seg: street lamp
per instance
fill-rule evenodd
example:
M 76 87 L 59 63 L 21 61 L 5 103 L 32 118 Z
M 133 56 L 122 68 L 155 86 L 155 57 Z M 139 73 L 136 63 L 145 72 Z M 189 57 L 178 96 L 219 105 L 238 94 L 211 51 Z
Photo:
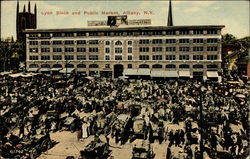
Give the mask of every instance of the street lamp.
M 199 122 L 200 130 L 200 147 L 201 159 L 203 159 L 204 146 L 203 139 L 204 138 L 203 135 L 203 121 L 204 123 L 203 116 L 203 105 L 202 100 L 203 102 L 203 96 L 202 96 L 206 89 L 204 86 L 200 85 L 195 85 L 196 89 L 197 89 L 196 94 L 197 95 L 199 95 L 199 108 L 200 122 L 199 120 L 200 124 Z

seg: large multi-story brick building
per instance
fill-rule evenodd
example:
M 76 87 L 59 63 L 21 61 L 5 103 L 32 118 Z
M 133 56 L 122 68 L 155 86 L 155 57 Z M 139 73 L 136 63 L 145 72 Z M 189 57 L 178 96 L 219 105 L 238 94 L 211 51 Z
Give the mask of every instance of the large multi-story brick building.
M 172 26 L 172 17 L 168 18 L 168 26 L 130 26 L 126 16 L 111 16 L 108 20 L 100 23 L 106 25 L 105 27 L 101 26 L 88 27 L 84 28 L 62 29 L 26 29 L 26 54 L 27 58 L 26 62 L 28 71 L 35 71 L 52 73 L 56 72 L 63 73 L 84 73 L 88 75 L 96 75 L 116 77 L 123 75 L 130 76 L 167 77 L 176 77 L 201 78 L 205 79 L 210 78 L 218 78 L 221 71 L 221 31 L 224 26 Z M 149 23 L 149 20 L 144 20 L 144 23 Z M 89 22 L 92 25 L 96 22 Z

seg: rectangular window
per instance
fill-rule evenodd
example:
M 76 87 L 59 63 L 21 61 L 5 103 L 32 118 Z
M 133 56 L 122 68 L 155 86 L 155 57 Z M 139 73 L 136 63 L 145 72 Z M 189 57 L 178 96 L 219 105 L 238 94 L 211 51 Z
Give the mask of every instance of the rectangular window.
M 132 64 L 128 64 L 127 66 L 128 68 L 132 68 Z
M 41 45 L 50 45 L 50 41 L 41 41 Z
M 122 48 L 115 48 L 115 53 L 122 53 Z
M 128 60 L 132 60 L 132 56 L 128 56 Z
M 53 33 L 53 37 L 62 37 L 62 34 L 60 33 Z
M 95 45 L 99 44 L 98 40 L 89 40 L 89 45 Z
M 143 60 L 149 60 L 149 56 L 143 55 L 142 55 L 138 57 L 140 58 L 138 59 Z
M 153 55 L 153 60 L 162 60 L 162 55 Z
M 30 53 L 38 53 L 38 48 L 31 48 L 29 49 Z
M 207 60 L 217 60 L 218 56 L 216 55 L 207 55 Z
M 208 46 L 207 49 L 207 51 L 217 51 L 218 50 L 217 46 Z
M 203 39 L 193 39 L 193 43 L 203 43 Z
M 60 55 L 53 55 L 53 60 L 62 60 L 62 56 Z
M 166 47 L 166 51 L 169 52 L 175 52 L 176 51 L 176 47 Z
M 149 44 L 150 43 L 149 39 L 141 39 L 140 41 L 139 39 L 139 44 Z
M 41 48 L 41 52 L 43 53 L 47 53 L 50 52 L 50 48 Z
M 77 48 L 77 52 L 86 52 L 86 48 Z
M 74 40 L 65 40 L 64 44 L 67 45 L 73 45 L 74 44 Z
M 132 53 L 132 47 L 129 47 L 128 49 L 128 53 Z
M 189 52 L 190 48 L 188 47 L 179 47 L 179 51 L 182 52 Z
M 105 64 L 105 68 L 110 68 L 110 64 Z
M 182 30 L 178 32 L 180 33 L 178 34 L 183 35 L 188 35 L 189 34 L 189 30 Z
M 208 40 L 207 38 L 207 43 L 217 43 L 218 41 L 218 39 L 216 38 L 209 38 Z
M 166 31 L 166 35 L 176 35 L 176 31 Z
M 98 48 L 89 48 L 89 52 L 91 53 L 95 52 L 93 53 L 98 53 L 99 49 L 98 51 Z
M 62 52 L 62 48 L 53 48 L 53 52 Z
M 30 56 L 29 59 L 32 60 L 38 60 L 38 56 Z
M 211 35 L 212 34 L 218 34 L 218 31 L 216 30 L 211 29 L 213 30 L 207 30 L 207 34 Z
M 29 45 L 38 45 L 38 41 L 29 41 Z
M 201 46 L 197 47 L 196 45 L 194 48 L 193 46 L 193 51 L 203 51 L 203 47 Z
M 77 40 L 77 44 L 86 44 L 86 40 Z
M 153 47 L 152 50 L 154 52 L 162 52 L 162 47 Z
M 189 55 L 179 55 L 179 60 L 189 60 Z
M 141 52 L 149 52 L 149 47 L 140 47 L 139 50 Z
M 132 41 L 128 41 L 128 45 L 132 45 Z
M 176 39 L 166 39 L 166 43 L 169 44 L 176 43 Z
M 79 32 L 78 31 L 77 36 L 86 36 L 86 33 L 84 32 Z
M 110 53 L 110 48 L 105 48 L 105 53 Z
M 77 55 L 77 60 L 86 60 L 86 56 L 84 55 Z
M 89 32 L 89 36 L 98 36 L 98 32 Z
M 65 48 L 65 52 L 74 52 L 74 48 Z
M 50 34 L 48 33 L 43 33 L 42 32 L 41 37 L 50 37 Z
M 153 39 L 152 42 L 152 44 L 162 44 L 163 42 L 163 40 L 161 39 Z
M 90 55 L 89 58 L 89 60 L 98 60 L 99 59 L 98 55 Z
M 203 55 L 193 55 L 193 60 L 203 60 Z
M 122 56 L 115 56 L 115 60 L 122 60 Z
M 65 55 L 65 60 L 74 60 L 74 56 L 72 55 Z
M 193 30 L 193 34 L 195 35 L 199 35 L 203 34 L 203 30 Z
M 176 56 L 174 55 L 166 55 L 166 60 L 175 60 L 176 58 Z
M 50 60 L 50 56 L 41 56 L 41 60 Z
M 189 39 L 179 39 L 179 43 L 189 43 Z
M 74 35 L 74 33 L 65 33 L 65 37 L 73 37 Z
M 62 43 L 62 41 L 53 41 L 53 43 L 52 41 L 53 45 L 61 45 Z
M 105 60 L 110 60 L 110 56 L 105 56 Z

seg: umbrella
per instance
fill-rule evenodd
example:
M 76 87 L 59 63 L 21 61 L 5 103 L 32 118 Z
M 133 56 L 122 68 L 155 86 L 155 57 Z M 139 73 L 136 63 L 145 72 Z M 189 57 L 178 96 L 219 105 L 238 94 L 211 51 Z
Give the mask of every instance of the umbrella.
M 156 102 L 161 103 L 167 102 L 167 100 L 163 98 L 161 98 Z

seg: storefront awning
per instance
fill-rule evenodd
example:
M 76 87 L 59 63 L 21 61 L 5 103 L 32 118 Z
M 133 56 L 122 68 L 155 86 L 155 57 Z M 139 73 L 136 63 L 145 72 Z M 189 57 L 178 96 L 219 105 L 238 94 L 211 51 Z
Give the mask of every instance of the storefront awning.
M 72 73 L 73 72 L 75 68 L 62 68 L 64 69 L 60 70 L 60 73 L 66 73 L 64 74 L 68 73 Z
M 207 77 L 210 78 L 218 78 L 219 76 L 217 71 L 207 71 Z
M 126 69 L 128 70 L 124 70 L 123 74 L 124 76 L 129 75 L 139 75 L 137 73 L 137 69 Z
M 50 71 L 50 68 L 42 68 L 41 67 L 40 72 L 45 72 Z
M 190 77 L 190 71 L 179 71 L 179 77 Z
M 29 67 L 28 72 L 37 72 L 39 68 L 30 68 Z
M 178 75 L 177 71 L 152 71 L 151 73 L 151 77 L 170 77 L 168 78 L 174 77 L 178 77 Z
M 63 68 L 52 68 L 51 71 L 59 71 Z
M 150 74 L 150 69 L 139 69 L 138 68 L 137 75 L 141 75 L 150 76 L 151 72 Z

